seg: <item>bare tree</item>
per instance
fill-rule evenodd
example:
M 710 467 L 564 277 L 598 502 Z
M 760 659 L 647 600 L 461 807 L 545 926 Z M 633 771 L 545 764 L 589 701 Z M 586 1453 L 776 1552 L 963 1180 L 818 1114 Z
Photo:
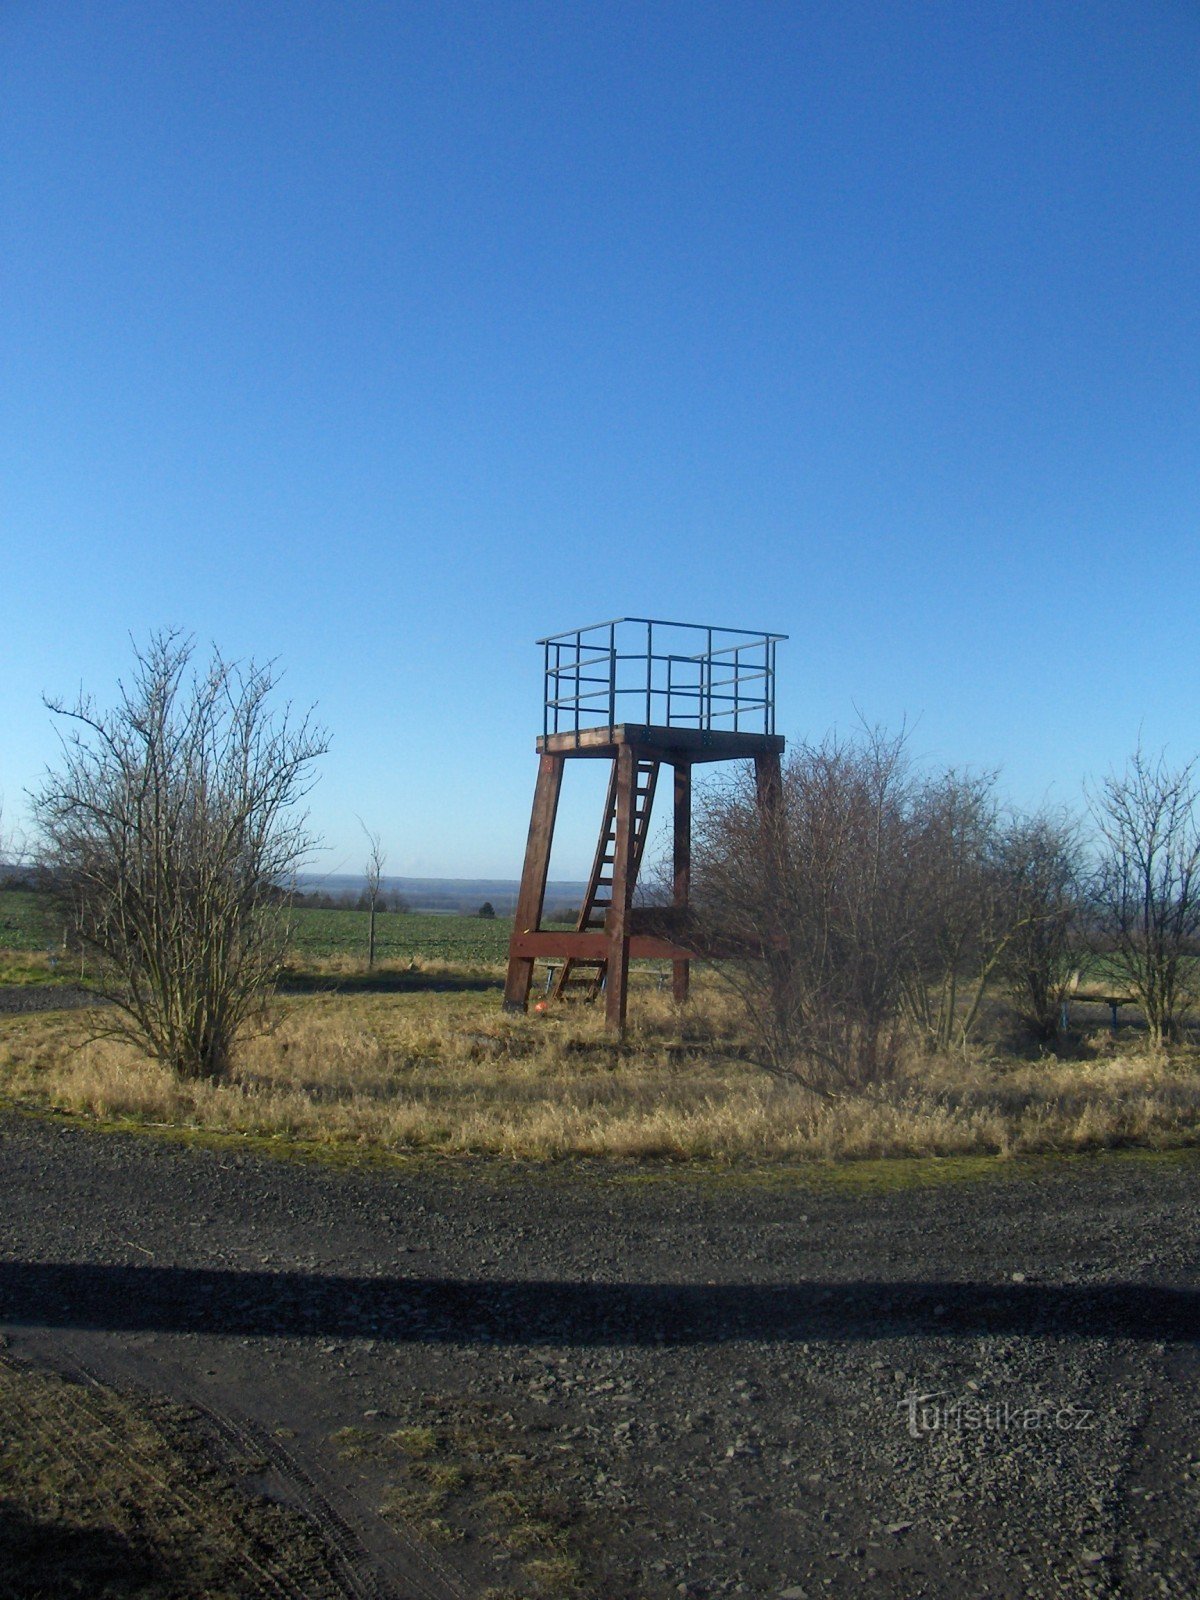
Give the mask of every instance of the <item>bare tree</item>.
M 1179 768 L 1169 768 L 1164 753 L 1152 758 L 1139 747 L 1123 773 L 1109 775 L 1089 801 L 1102 850 L 1093 885 L 1092 908 L 1099 951 L 1135 992 L 1146 1019 L 1150 1041 L 1155 1048 L 1180 1037 L 1185 1017 L 1200 988 L 1196 943 L 1200 922 L 1200 821 L 1195 757 Z
M 739 991 L 761 1064 L 825 1092 L 858 1089 L 893 1073 L 905 1031 L 931 1052 L 965 1047 L 979 1024 L 985 1000 L 1022 949 L 1031 961 L 1034 943 L 1019 941 L 1049 915 L 1001 822 L 993 775 L 950 771 L 919 778 L 906 758 L 905 739 L 870 729 L 856 739 L 801 746 L 786 763 L 777 807 L 759 807 L 749 774 L 710 795 L 699 810 L 693 854 L 694 895 L 704 941 L 746 957 L 719 968 Z
M 226 1072 L 235 1038 L 261 1016 L 286 948 L 284 889 L 313 843 L 295 807 L 311 787 L 311 764 L 327 749 L 327 737 L 306 715 L 295 722 L 288 707 L 276 716 L 269 705 L 277 683 L 273 666 L 229 664 L 215 651 L 206 666 L 193 665 L 194 642 L 172 631 L 153 635 L 112 710 L 104 711 L 83 695 L 73 706 L 48 700 L 49 709 L 66 720 L 62 763 L 32 798 L 47 872 L 67 903 L 79 940 L 99 958 L 99 988 L 114 1004 L 107 1030 L 127 1036 L 184 1076 L 218 1078 Z
M 29 866 L 27 840 L 18 828 L 5 826 L 3 796 L 0 796 L 0 887 L 10 884 L 27 884 Z
M 5 827 L 5 801 L 0 794 L 0 888 L 4 888 L 18 878 L 25 847 L 12 830 Z
M 911 887 L 917 932 L 904 980 L 905 1007 L 916 1035 L 927 1050 L 937 1052 L 966 1047 L 980 1016 L 982 1004 L 1014 931 L 1013 909 L 1001 859 L 1000 811 L 995 795 L 995 774 L 951 770 L 928 778 L 912 801 L 911 850 L 913 873 Z
M 1003 876 L 1008 889 L 1010 935 L 1000 961 L 1003 985 L 1019 1019 L 1039 1043 L 1052 1044 L 1061 1032 L 1063 1007 L 1076 983 L 1084 946 L 1083 887 L 1085 877 L 1079 823 L 1067 814 L 1044 812 L 1011 820 L 1004 830 L 1000 853 Z
M 380 835 L 367 829 L 360 816 L 359 822 L 368 842 L 369 850 L 364 869 L 365 887 L 364 891 L 369 916 L 368 933 L 368 971 L 373 970 L 375 964 L 376 944 L 376 920 L 381 894 L 381 886 L 383 870 L 386 863 L 386 853 L 382 848 Z
M 718 967 L 742 998 L 756 1061 L 823 1094 L 855 1090 L 891 1074 L 897 1062 L 902 981 L 915 937 L 910 880 L 911 786 L 902 740 L 871 731 L 860 739 L 801 746 L 787 759 L 777 806 L 759 806 L 750 773 L 708 796 L 698 809 L 693 841 L 693 901 L 706 941 L 743 955 Z

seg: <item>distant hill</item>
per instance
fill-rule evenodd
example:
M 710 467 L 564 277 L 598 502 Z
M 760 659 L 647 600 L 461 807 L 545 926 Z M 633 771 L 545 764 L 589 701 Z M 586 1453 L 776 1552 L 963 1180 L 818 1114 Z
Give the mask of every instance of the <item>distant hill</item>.
M 517 880 L 431 879 L 385 876 L 380 883 L 384 895 L 400 895 L 414 912 L 473 913 L 487 900 L 499 915 L 512 914 L 520 887 Z M 365 885 L 360 874 L 300 874 L 298 887 L 308 893 L 319 891 L 339 898 L 345 895 L 357 896 Z M 546 912 L 578 907 L 587 888 L 583 882 L 556 882 L 547 885 Z

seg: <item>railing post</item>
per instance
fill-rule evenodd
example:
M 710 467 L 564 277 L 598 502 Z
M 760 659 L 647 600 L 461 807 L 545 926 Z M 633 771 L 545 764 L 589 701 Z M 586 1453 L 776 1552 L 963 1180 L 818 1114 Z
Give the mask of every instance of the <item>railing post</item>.
M 639 617 L 615 619 L 538 641 L 543 647 L 543 738 L 573 730 L 577 747 L 582 733 L 599 724 L 603 715 L 602 636 L 608 630 L 607 722 L 618 727 L 624 710 L 634 717 L 633 697 L 637 695 L 644 726 L 673 725 L 677 710 L 683 724 L 710 733 L 729 714 L 729 732 L 758 730 L 758 709 L 762 709 L 762 733 L 774 738 L 777 722 L 774 699 L 778 640 L 787 636 L 695 624 L 679 624 Z M 690 636 L 703 635 L 702 649 L 678 654 L 670 649 L 671 629 L 687 629 Z M 634 645 L 633 629 L 645 627 L 644 683 L 633 663 L 643 658 Z M 666 652 L 656 654 L 655 628 L 668 630 Z M 686 667 L 684 683 L 676 682 L 675 662 Z M 584 689 L 584 651 L 588 652 L 588 689 Z M 628 625 L 627 644 L 622 654 L 620 629 Z M 728 678 L 716 679 L 717 666 L 730 669 Z M 661 684 L 657 676 L 656 661 L 665 661 Z M 763 682 L 761 694 L 749 684 Z M 693 684 L 690 675 L 694 665 L 698 677 Z M 761 671 L 757 656 L 762 649 Z
M 646 693 L 646 709 L 645 724 L 648 728 L 652 723 L 652 685 L 653 663 L 652 635 L 653 623 L 648 620 L 647 625 Z
M 616 622 L 610 624 L 609 665 L 609 728 L 616 726 L 616 689 L 617 667 L 616 644 Z
M 713 642 L 713 631 L 710 626 L 706 631 L 707 642 L 705 659 L 706 693 L 705 715 L 704 728 L 709 732 L 712 728 L 712 694 L 713 662 L 712 658 Z
M 579 743 L 579 698 L 582 692 L 582 686 L 579 680 L 582 670 L 582 651 L 584 647 L 581 630 L 577 629 L 574 632 L 574 742 Z

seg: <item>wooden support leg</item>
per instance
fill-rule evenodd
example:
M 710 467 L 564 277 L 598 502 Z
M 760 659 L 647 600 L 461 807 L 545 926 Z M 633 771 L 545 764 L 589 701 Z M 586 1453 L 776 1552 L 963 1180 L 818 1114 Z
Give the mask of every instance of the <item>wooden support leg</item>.
M 779 822 L 783 798 L 781 765 L 779 753 L 769 752 L 755 756 L 756 798 L 760 813 L 770 830 L 768 837 L 771 850 L 781 849 L 786 853 L 786 839 L 781 840 L 774 834 Z M 777 993 L 786 993 L 789 981 L 790 957 L 787 951 L 767 947 L 763 953 L 771 978 L 772 989 Z
M 622 744 L 617 753 L 616 786 L 616 826 L 613 869 L 612 900 L 608 915 L 608 957 L 605 987 L 606 1025 L 610 1032 L 623 1033 L 626 1019 L 629 960 L 629 925 L 634 885 L 634 826 L 636 761 L 633 747 Z
M 674 767 L 673 896 L 673 904 L 676 909 L 686 912 L 689 904 L 690 889 L 691 841 L 691 764 L 681 763 Z M 690 978 L 690 964 L 685 958 L 673 961 L 672 991 L 675 1002 L 682 1004 L 688 997 Z
M 773 812 L 777 809 L 782 798 L 782 789 L 781 766 L 779 754 L 774 752 L 755 755 L 756 794 L 759 807 L 766 812 Z
M 538 930 L 543 909 L 553 836 L 565 760 L 562 755 L 548 754 L 540 757 L 522 878 L 514 921 L 513 937 Z M 510 950 L 504 1000 L 505 1010 L 525 1010 L 534 968 L 533 959 L 513 955 Z

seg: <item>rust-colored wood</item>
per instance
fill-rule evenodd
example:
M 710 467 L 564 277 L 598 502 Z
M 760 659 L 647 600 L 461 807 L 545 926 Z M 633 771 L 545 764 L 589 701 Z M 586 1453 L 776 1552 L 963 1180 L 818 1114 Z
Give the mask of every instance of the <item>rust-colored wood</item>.
M 535 931 L 540 927 L 565 758 L 558 754 L 543 754 L 540 758 L 521 884 L 514 921 L 503 1004 L 507 1010 L 523 1010 L 526 1006 L 533 973 L 533 958 L 517 953 L 515 942 L 519 935 Z
M 643 754 L 671 760 L 673 754 L 685 754 L 693 762 L 735 759 L 751 759 L 761 754 L 780 754 L 786 744 L 781 735 L 656 725 L 620 724 L 538 736 L 537 744 L 538 753 L 557 753 L 574 756 L 613 757 L 621 746 L 632 744 L 640 748 Z
M 628 975 L 630 954 L 628 923 L 636 874 L 635 851 L 635 793 L 637 762 L 633 747 L 627 744 L 619 747 L 616 760 L 616 817 L 611 904 L 607 916 L 608 961 L 605 986 L 605 1023 L 610 1032 L 622 1033 L 626 1022 Z
M 528 1001 L 535 961 L 562 960 L 554 995 L 569 988 L 594 998 L 604 989 L 606 1024 L 616 1034 L 625 1030 L 630 959 L 670 960 L 674 994 L 680 1002 L 688 995 L 690 960 L 768 954 L 760 949 L 735 951 L 704 946 L 703 930 L 693 924 L 689 909 L 691 881 L 692 767 L 698 761 L 744 758 L 754 759 L 759 806 L 771 812 L 782 802 L 781 756 L 785 740 L 775 736 L 627 724 L 539 738 L 539 769 L 517 910 L 510 945 L 504 1005 L 523 1010 Z M 541 928 L 550 854 L 566 756 L 607 757 L 613 763 L 608 798 L 584 902 L 574 931 Z M 657 778 L 662 761 L 673 767 L 673 906 L 633 908 L 633 895 L 647 839 Z
M 765 812 L 772 812 L 777 809 L 782 798 L 782 785 L 780 751 L 759 753 L 755 758 L 756 797 L 759 805 Z
M 674 767 L 673 802 L 673 906 L 676 911 L 685 913 L 689 905 L 691 864 L 691 763 L 679 762 Z M 690 979 L 690 966 L 687 959 L 677 959 L 673 962 L 672 977 L 672 991 L 675 1002 L 681 1004 L 688 998 Z
M 702 941 L 693 937 L 690 929 L 675 937 L 667 930 L 659 932 L 631 932 L 628 937 L 631 960 L 744 959 L 764 955 L 765 947 L 758 945 L 743 945 L 737 948 Z M 580 961 L 605 960 L 609 949 L 609 936 L 604 932 L 594 931 L 582 933 L 564 929 L 544 929 L 513 937 L 512 946 L 518 954 L 537 960 L 552 961 L 570 958 Z M 637 919 L 637 908 L 633 908 L 635 924 Z
M 524 934 L 514 934 L 510 948 L 521 956 L 544 961 L 571 958 L 579 961 L 606 960 L 610 951 L 610 936 L 604 931 L 579 932 L 563 929 L 544 929 Z M 694 947 L 658 935 L 633 933 L 628 936 L 631 959 L 664 960 L 694 958 L 698 953 Z

